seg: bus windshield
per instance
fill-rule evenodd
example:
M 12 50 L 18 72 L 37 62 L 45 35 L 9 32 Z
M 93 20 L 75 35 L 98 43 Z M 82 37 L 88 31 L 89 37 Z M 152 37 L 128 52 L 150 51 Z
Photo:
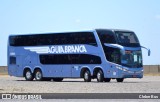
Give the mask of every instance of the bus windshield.
M 127 67 L 134 68 L 138 68 L 142 67 L 142 52 L 140 51 L 125 51 L 125 55 L 122 55 L 121 62 L 121 64 Z
M 140 45 L 138 39 L 134 33 L 135 32 L 125 32 L 119 31 L 115 32 L 115 33 L 117 37 L 118 42 L 117 40 L 118 44 L 125 46 L 130 46 L 139 47 Z

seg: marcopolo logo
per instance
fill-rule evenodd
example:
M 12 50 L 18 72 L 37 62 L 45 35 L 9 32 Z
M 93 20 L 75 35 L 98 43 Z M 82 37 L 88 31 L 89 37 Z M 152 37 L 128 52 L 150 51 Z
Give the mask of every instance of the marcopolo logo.
M 24 47 L 24 49 L 29 50 L 33 52 L 40 53 L 38 54 L 45 53 L 54 53 L 52 54 L 57 53 L 83 53 L 87 52 L 87 51 L 84 45 L 71 45 L 69 46 L 58 46 L 44 47 Z

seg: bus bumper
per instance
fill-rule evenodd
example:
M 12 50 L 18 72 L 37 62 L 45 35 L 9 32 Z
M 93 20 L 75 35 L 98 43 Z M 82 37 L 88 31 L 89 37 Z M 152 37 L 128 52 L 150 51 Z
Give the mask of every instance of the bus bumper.
M 139 75 L 134 74 L 132 75 L 123 75 L 122 78 L 143 78 L 143 74 L 137 74 Z

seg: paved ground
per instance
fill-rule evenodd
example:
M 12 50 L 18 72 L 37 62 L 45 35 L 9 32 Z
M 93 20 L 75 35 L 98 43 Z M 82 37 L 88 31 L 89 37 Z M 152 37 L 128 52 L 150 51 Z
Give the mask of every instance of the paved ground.
M 33 81 L 25 81 L 25 79 L 23 78 L 19 78 L 7 76 L 0 76 L 0 93 L 160 93 L 160 76 L 145 76 L 144 78 L 140 79 L 125 79 L 123 83 L 117 83 L 116 80 L 111 80 L 111 82 L 107 83 L 108 82 L 98 83 L 95 79 L 88 83 L 83 81 L 83 79 L 64 79 L 63 82 L 45 81 L 39 81 L 41 82 Z
M 123 83 L 117 83 L 116 80 L 113 80 L 109 83 L 104 83 L 106 82 L 100 83 L 98 83 L 95 79 L 88 83 L 84 82 L 83 79 L 64 79 L 63 82 L 45 81 L 38 82 L 36 81 L 25 81 L 25 79 L 23 78 L 19 78 L 7 76 L 0 76 L 0 93 L 160 93 L 160 76 L 145 76 L 144 78 L 140 79 L 125 79 Z M 72 99 L 64 99 L 62 100 L 58 99 L 54 100 L 40 100 L 38 101 L 45 102 L 43 101 L 56 102 L 81 102 L 126 102 L 130 101 L 133 102 L 135 101 L 140 102 L 159 102 L 160 100 L 142 99 L 135 99 L 131 100 L 127 99 L 101 99 L 103 100 L 97 99 L 82 99 L 78 100 Z M 13 102 L 22 101 L 20 100 L 12 100 Z M 0 101 L 2 101 L 7 102 L 11 100 L 1 100 Z M 32 101 L 30 100 L 22 100 L 24 101 Z

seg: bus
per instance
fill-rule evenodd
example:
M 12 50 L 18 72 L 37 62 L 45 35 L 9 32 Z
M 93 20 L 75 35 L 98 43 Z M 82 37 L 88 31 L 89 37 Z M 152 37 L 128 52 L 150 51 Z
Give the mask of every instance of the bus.
M 112 78 L 117 80 L 117 82 L 122 82 L 126 78 L 143 78 L 143 67 L 142 52 L 141 48 L 144 48 L 148 50 L 148 55 L 150 55 L 150 50 L 140 45 L 140 43 L 136 35 L 133 31 L 128 30 L 116 29 L 95 29 L 93 30 L 83 31 L 55 33 L 32 34 L 10 35 L 8 38 L 8 54 L 7 52 L 8 60 L 8 73 L 10 76 L 23 77 L 28 81 L 34 80 L 39 81 L 46 80 L 61 81 L 65 78 L 83 78 L 85 82 L 91 82 L 92 79 L 97 79 L 97 82 L 110 82 Z

